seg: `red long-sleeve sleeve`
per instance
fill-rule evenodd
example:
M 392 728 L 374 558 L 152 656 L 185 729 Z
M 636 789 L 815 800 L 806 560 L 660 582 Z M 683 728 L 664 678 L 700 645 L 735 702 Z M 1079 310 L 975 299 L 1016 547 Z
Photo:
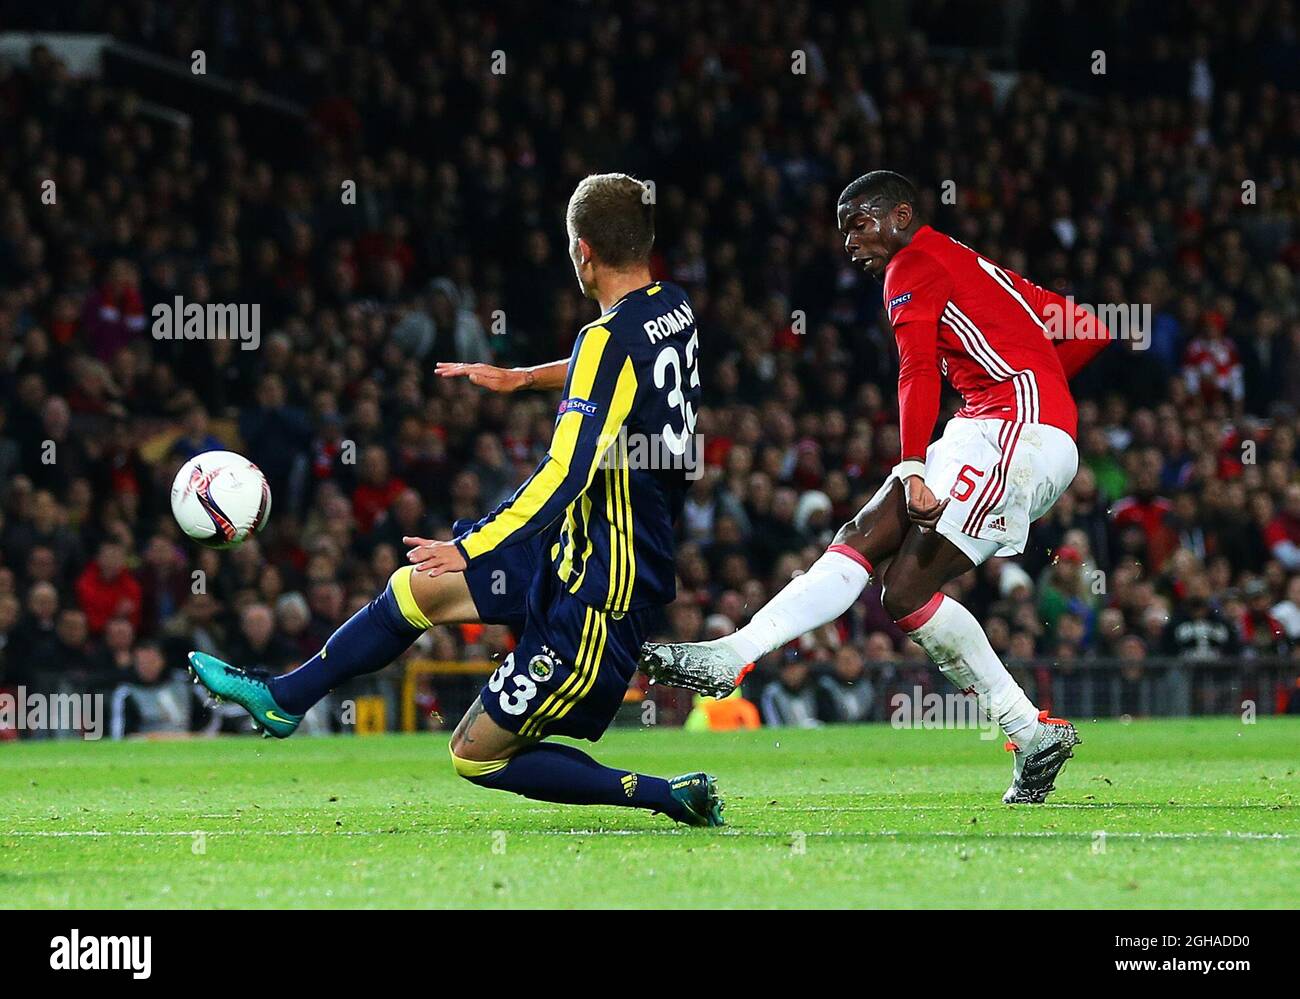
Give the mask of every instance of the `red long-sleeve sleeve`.
M 901 453 L 904 458 L 924 458 L 938 417 L 941 393 L 941 381 L 937 358 L 937 322 L 915 321 L 899 324 L 894 330 L 899 350 L 899 368 L 898 389 L 900 420 Z
M 941 392 L 941 380 L 938 362 L 938 325 L 940 316 L 952 293 L 952 279 L 938 262 L 927 252 L 905 252 L 899 254 L 887 269 L 884 284 L 886 310 L 893 328 L 899 351 L 899 397 L 901 450 L 903 458 L 924 458 L 938 417 Z

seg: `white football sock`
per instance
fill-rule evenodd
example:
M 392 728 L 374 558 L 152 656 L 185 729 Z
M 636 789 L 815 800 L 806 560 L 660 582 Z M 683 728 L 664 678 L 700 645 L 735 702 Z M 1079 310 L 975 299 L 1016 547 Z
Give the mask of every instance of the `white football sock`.
M 898 624 L 925 650 L 930 658 L 959 689 L 977 694 L 982 707 L 1000 726 L 1008 738 L 1024 750 L 1032 744 L 1039 728 L 1038 711 L 992 648 L 984 631 L 972 614 L 956 600 L 937 594 L 925 607 L 899 620 Z
M 796 577 L 774 597 L 754 614 L 749 623 L 731 635 L 704 644 L 732 654 L 742 663 L 749 663 L 818 627 L 835 620 L 848 610 L 867 585 L 870 575 L 867 561 L 855 552 L 851 556 L 845 553 L 845 546 L 835 545 L 830 548 L 804 573 Z

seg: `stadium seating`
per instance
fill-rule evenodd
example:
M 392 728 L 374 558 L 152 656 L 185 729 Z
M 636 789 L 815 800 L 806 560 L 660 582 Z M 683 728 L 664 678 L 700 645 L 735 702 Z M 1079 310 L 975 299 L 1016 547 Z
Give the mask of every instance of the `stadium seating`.
M 681 520 L 680 591 L 658 634 L 683 641 L 726 632 L 811 561 L 896 462 L 895 354 L 876 284 L 847 269 L 833 224 L 835 195 L 856 174 L 883 165 L 911 175 L 935 226 L 1080 302 L 1149 305 L 1147 321 L 1079 377 L 1081 475 L 1018 560 L 997 560 L 956 585 L 1044 706 L 1109 714 L 1300 710 L 1300 293 L 1297 45 L 1235 5 L 1138 4 L 1135 25 L 1100 13 L 1087 24 L 1109 67 L 1104 75 L 1053 57 L 1072 21 L 1037 3 L 1022 21 L 970 26 L 962 49 L 948 47 L 934 4 L 915 4 L 909 26 L 893 4 L 774 5 L 738 0 L 721 29 L 684 4 L 657 11 L 597 1 L 540 21 L 510 4 L 219 5 L 224 21 L 203 4 L 86 6 L 104 32 L 172 64 L 184 80 L 167 86 L 115 51 L 98 72 L 77 73 L 47 44 L 0 59 L 0 687 L 151 690 L 195 647 L 280 671 L 302 660 L 397 567 L 404 533 L 446 537 L 454 519 L 484 513 L 526 476 L 550 438 L 553 399 L 537 394 L 498 395 L 432 374 L 435 359 L 532 363 L 564 357 L 591 310 L 573 283 L 562 229 L 566 195 L 584 173 L 618 168 L 655 182 L 658 216 L 657 275 L 688 287 L 699 313 L 706 408 L 700 419 L 707 463 Z M 892 691 L 940 682 L 886 616 L 873 587 L 841 622 L 762 662 L 745 691 L 756 704 L 767 687 L 829 721 L 816 685 L 848 646 L 883 718 Z M 221 556 L 187 543 L 168 516 L 167 487 L 182 460 L 212 446 L 238 447 L 267 473 L 276 503 L 260 539 Z M 152 309 L 181 295 L 186 301 L 259 303 L 261 345 L 155 338 Z M 411 656 L 468 663 L 510 648 L 501 627 L 430 631 Z M 434 675 L 437 698 L 463 703 L 471 685 Z M 1133 37 L 1165 39 L 1155 64 Z M 194 49 L 206 53 L 206 81 L 189 72 Z M 150 715 L 137 709 L 123 731 L 144 731 Z M 196 707 L 188 726 L 221 725 Z M 258 612 L 275 615 L 269 637 L 256 627 Z

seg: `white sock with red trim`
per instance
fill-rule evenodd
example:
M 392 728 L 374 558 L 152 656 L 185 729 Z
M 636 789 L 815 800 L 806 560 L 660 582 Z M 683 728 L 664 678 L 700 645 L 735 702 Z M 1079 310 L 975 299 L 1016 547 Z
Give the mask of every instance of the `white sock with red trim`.
M 727 651 L 744 663 L 749 663 L 818 627 L 835 620 L 848 610 L 867 585 L 872 569 L 866 558 L 848 545 L 833 545 L 804 573 L 796 577 L 753 616 L 749 623 L 731 635 L 704 644 Z
M 976 694 L 982 707 L 1000 726 L 1009 739 L 1023 749 L 1033 743 L 1039 727 L 1038 711 L 992 648 L 984 631 L 972 614 L 958 601 L 937 593 L 924 607 L 896 621 L 898 625 L 927 652 L 928 656 L 959 689 Z

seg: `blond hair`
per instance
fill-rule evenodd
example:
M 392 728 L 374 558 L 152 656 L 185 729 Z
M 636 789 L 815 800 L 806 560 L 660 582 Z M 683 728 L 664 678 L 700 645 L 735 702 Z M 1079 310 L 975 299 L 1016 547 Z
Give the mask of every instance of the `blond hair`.
M 654 207 L 651 189 L 639 180 L 622 173 L 590 174 L 578 184 L 568 204 L 566 219 L 571 234 L 587 241 L 601 263 L 614 268 L 623 268 L 648 261 L 654 240 Z

